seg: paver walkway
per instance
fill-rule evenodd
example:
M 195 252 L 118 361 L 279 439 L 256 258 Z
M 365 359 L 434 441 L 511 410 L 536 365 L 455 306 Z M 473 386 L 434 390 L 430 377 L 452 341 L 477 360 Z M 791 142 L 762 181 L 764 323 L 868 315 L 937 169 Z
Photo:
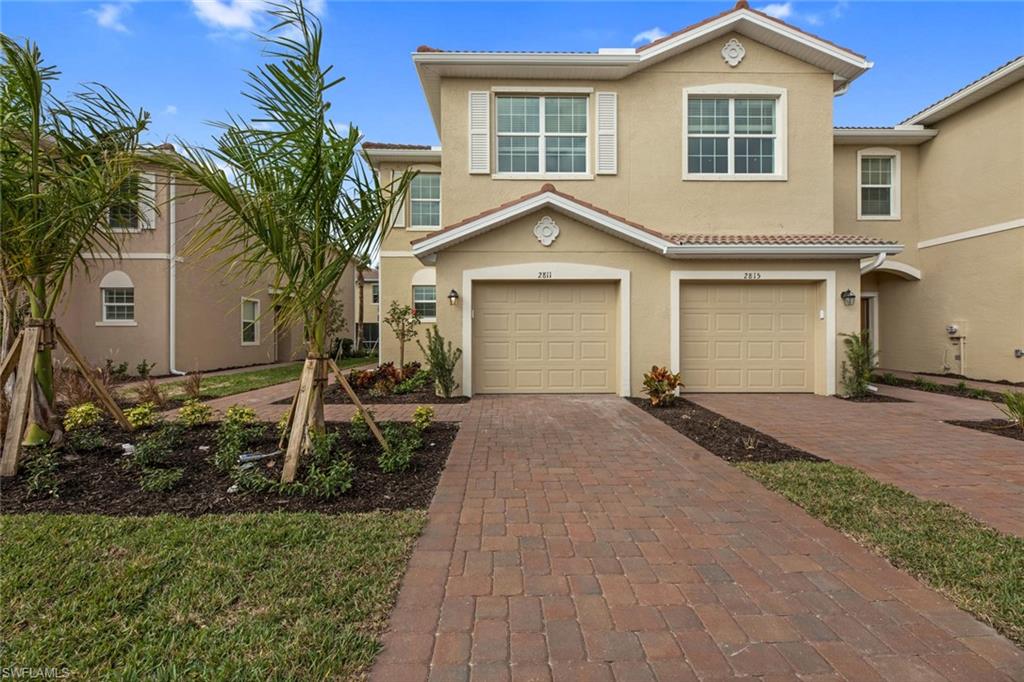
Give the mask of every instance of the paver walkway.
M 850 680 L 1024 680 L 1024 652 L 901 571 L 827 527 L 649 415 L 619 398 L 584 396 L 478 397 L 462 409 L 462 425 L 430 509 L 428 525 L 416 546 L 372 678 L 381 681 L 454 680 L 703 680 L 736 678 Z
M 881 387 L 881 392 L 914 402 L 903 403 L 851 403 L 830 397 L 789 394 L 690 394 L 685 397 L 727 417 L 753 427 L 791 445 L 836 462 L 858 468 L 879 481 L 888 482 L 921 497 L 954 504 L 981 521 L 1004 532 L 1024 536 L 1024 442 L 944 423 L 944 420 L 981 420 L 1004 416 L 993 403 L 893 387 Z

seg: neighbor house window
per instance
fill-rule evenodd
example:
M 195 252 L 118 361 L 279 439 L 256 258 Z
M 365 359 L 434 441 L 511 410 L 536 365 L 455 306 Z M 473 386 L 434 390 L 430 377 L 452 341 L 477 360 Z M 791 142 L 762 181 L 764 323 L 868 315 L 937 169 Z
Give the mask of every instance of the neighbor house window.
M 259 323 L 260 301 L 255 299 L 242 299 L 241 308 L 241 341 L 242 345 L 258 345 L 259 341 Z
M 379 304 L 379 283 L 373 283 L 371 286 L 371 299 L 373 304 Z
M 134 288 L 130 287 L 108 287 L 102 288 L 103 312 L 102 318 L 104 322 L 112 322 L 135 321 Z
M 432 319 L 436 317 L 436 287 L 433 285 L 418 285 L 412 287 L 413 299 L 413 307 L 418 317 L 422 319 Z
M 858 218 L 866 220 L 879 219 L 896 219 L 900 218 L 899 191 L 899 153 L 894 150 L 873 148 L 858 151 Z
M 785 175 L 785 90 L 763 86 L 701 86 L 684 90 L 685 114 L 685 162 L 684 177 L 695 179 L 783 179 Z
M 587 149 L 588 129 L 588 99 L 583 96 L 497 96 L 496 110 L 498 162 L 497 169 L 499 173 L 556 173 L 585 174 L 588 169 Z
M 420 173 L 413 178 L 410 185 L 410 200 L 411 228 L 435 228 L 440 226 L 441 217 L 440 210 L 440 189 L 441 175 L 436 173 Z

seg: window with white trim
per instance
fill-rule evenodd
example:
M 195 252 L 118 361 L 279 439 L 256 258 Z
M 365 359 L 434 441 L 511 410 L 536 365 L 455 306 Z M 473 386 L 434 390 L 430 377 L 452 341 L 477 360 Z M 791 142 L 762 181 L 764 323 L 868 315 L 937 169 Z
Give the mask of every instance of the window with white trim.
M 256 299 L 243 298 L 241 302 L 241 345 L 259 345 L 259 329 L 260 301 Z
M 436 304 L 436 285 L 414 285 L 412 288 L 412 294 L 413 308 L 417 315 L 421 319 L 432 319 L 436 318 L 437 307 Z
M 379 304 L 379 283 L 373 283 L 371 286 L 371 299 L 373 304 Z
M 687 173 L 693 175 L 775 175 L 776 165 L 777 131 L 776 118 L 777 99 L 773 98 L 755 97 L 702 97 L 688 97 L 687 122 Z
M 102 322 L 117 322 L 134 321 L 135 317 L 134 291 L 134 287 L 106 287 L 101 289 L 103 302 L 102 311 Z
M 412 180 L 410 184 L 410 223 L 412 228 L 433 228 L 440 227 L 441 217 L 440 207 L 441 197 L 441 175 L 437 173 L 419 173 Z
M 500 95 L 496 97 L 497 173 L 587 174 L 588 170 L 588 96 L 546 96 Z
M 123 199 L 110 206 L 108 213 L 108 227 L 114 231 L 139 231 L 142 227 L 141 213 L 139 209 L 138 199 L 140 191 L 140 182 L 137 176 L 129 179 L 122 185 L 118 193 Z
M 859 149 L 857 156 L 858 190 L 858 220 L 894 220 L 900 218 L 900 156 L 898 151 L 884 148 Z

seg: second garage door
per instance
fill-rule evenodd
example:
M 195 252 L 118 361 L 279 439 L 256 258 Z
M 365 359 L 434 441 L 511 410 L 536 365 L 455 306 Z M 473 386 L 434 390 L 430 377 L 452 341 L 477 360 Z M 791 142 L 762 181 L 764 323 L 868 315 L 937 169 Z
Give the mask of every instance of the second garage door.
M 682 377 L 688 391 L 753 392 L 814 392 L 814 316 L 816 305 L 816 286 L 802 283 L 708 283 L 683 281 L 680 294 L 680 354 Z
M 616 338 L 617 284 L 605 282 L 477 282 L 473 290 L 473 390 L 479 393 L 615 393 L 617 347 Z

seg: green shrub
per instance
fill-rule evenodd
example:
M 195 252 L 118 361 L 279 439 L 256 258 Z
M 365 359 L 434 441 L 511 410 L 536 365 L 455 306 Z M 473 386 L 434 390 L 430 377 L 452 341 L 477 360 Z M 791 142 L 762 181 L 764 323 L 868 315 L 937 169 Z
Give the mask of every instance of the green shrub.
M 134 452 L 129 457 L 128 464 L 144 470 L 148 468 L 163 466 L 173 453 L 174 449 L 179 446 L 183 428 L 177 424 L 163 424 L 157 429 L 139 439 L 134 448 Z
M 367 445 L 373 437 L 368 424 L 361 411 L 357 410 L 353 415 L 350 421 L 349 437 L 356 443 L 360 445 Z M 374 413 L 368 410 L 371 419 L 374 418 Z
M 142 428 L 156 424 L 160 418 L 156 411 L 156 405 L 150 401 L 136 406 L 129 408 L 124 411 L 124 415 L 129 423 L 135 428 Z
M 150 363 L 144 358 L 136 365 L 136 371 L 139 377 L 144 379 L 149 378 L 152 368 L 155 367 L 156 363 Z
M 381 379 L 374 384 L 369 390 L 368 392 L 371 397 L 380 398 L 390 395 L 395 391 L 396 385 L 394 382 L 389 379 Z
M 25 458 L 26 484 L 31 495 L 43 495 L 51 497 L 59 497 L 59 484 L 57 474 L 59 463 L 59 457 L 56 449 L 48 445 L 26 448 L 27 457 Z
M 1007 390 L 1003 395 L 1003 404 L 999 406 L 1001 410 L 1006 416 L 1008 420 L 1016 424 L 1019 428 L 1024 429 L 1024 392 Z
M 679 373 L 673 373 L 665 367 L 652 366 L 651 370 L 645 373 L 643 382 L 644 392 L 649 398 L 651 406 L 669 406 L 674 402 L 677 388 L 684 386 Z
M 66 437 L 67 446 L 71 449 L 80 452 L 84 452 L 96 450 L 102 448 L 105 444 L 105 440 L 100 430 L 96 427 L 88 427 L 86 428 L 78 428 L 72 431 L 67 432 Z
M 343 457 L 327 464 L 319 464 L 312 460 L 303 481 L 284 486 L 284 491 L 290 494 L 295 494 L 323 499 L 331 499 L 341 495 L 352 488 L 355 468 L 348 459 Z
M 846 358 L 841 365 L 842 383 L 847 395 L 853 398 L 861 398 L 869 393 L 868 387 L 873 373 L 877 366 L 877 354 L 873 349 L 869 333 L 866 329 L 857 334 L 842 334 L 846 351 Z
M 70 432 L 95 426 L 103 419 L 103 413 L 101 409 L 92 402 L 86 402 L 79 405 L 69 408 L 66 413 L 63 422 L 64 430 Z
M 187 399 L 179 410 L 177 421 L 189 427 L 194 427 L 203 425 L 209 422 L 212 416 L 212 408 L 196 399 Z
M 250 444 L 262 435 L 262 428 L 255 426 L 256 418 L 255 411 L 247 407 L 234 405 L 229 407 L 214 436 L 215 446 L 213 454 L 213 462 L 215 467 L 226 474 L 235 468 L 238 458 Z
M 388 422 L 382 425 L 382 434 L 387 445 L 378 457 L 378 464 L 384 473 L 393 473 L 406 470 L 410 466 L 414 453 L 422 446 L 422 439 L 419 431 L 412 425 L 399 422 Z
M 962 393 L 966 393 L 968 389 L 968 386 L 965 380 L 960 380 L 955 386 L 955 391 Z
M 395 386 L 394 391 L 395 394 L 406 394 L 414 392 L 423 388 L 430 379 L 431 375 L 427 370 L 419 370 L 411 377 L 404 380 Z
M 255 412 L 252 408 L 240 405 L 232 405 L 226 411 L 224 421 L 234 423 L 241 425 L 249 425 L 254 424 L 257 420 L 257 416 Z
M 235 466 L 231 471 L 231 476 L 233 481 L 239 492 L 267 492 L 280 490 L 282 486 L 280 482 L 267 477 L 258 469 L 254 467 L 247 467 Z
M 446 342 L 443 336 L 435 329 L 427 327 L 425 335 L 427 340 L 426 347 L 417 339 L 417 343 L 427 362 L 429 371 L 434 381 L 436 395 L 446 398 L 451 398 L 453 393 L 458 386 L 455 380 L 455 368 L 462 355 L 462 349 L 453 347 L 450 341 Z
M 898 377 L 892 372 L 887 372 L 880 376 L 876 375 L 876 380 L 884 384 L 892 386 L 898 385 L 899 383 Z
M 168 492 L 177 486 L 180 482 L 183 476 L 184 470 L 181 468 L 143 468 L 141 479 L 141 487 L 144 492 Z
M 421 432 L 425 431 L 432 423 L 434 415 L 434 410 L 429 406 L 418 406 L 413 413 L 413 424 L 416 429 Z
M 989 400 L 990 398 L 988 392 L 982 389 L 970 389 L 967 394 L 967 396 L 974 399 Z
M 276 424 L 275 429 L 279 439 L 286 439 L 289 434 L 290 423 L 289 414 L 286 412 Z

